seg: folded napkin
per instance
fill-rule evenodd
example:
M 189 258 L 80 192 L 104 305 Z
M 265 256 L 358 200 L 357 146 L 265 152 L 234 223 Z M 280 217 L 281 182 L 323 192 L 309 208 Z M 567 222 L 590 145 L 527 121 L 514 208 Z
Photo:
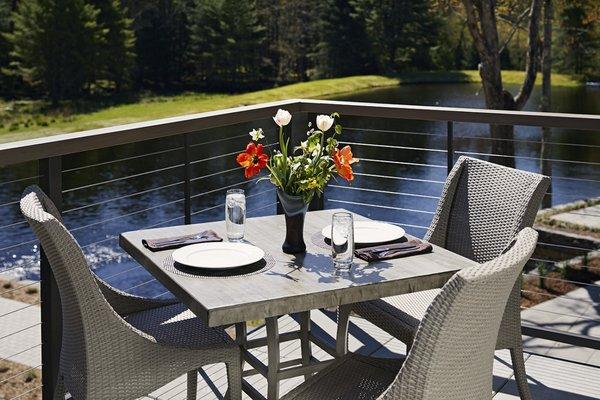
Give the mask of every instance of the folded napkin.
M 432 245 L 429 243 L 420 241 L 417 238 L 406 242 L 381 245 L 355 250 L 354 254 L 359 258 L 368 262 L 404 257 L 420 254 L 428 253 L 432 251 Z
M 143 239 L 142 242 L 145 247 L 153 251 L 172 249 L 192 244 L 208 242 L 221 242 L 223 239 L 217 235 L 217 233 L 212 230 L 208 230 L 196 234 L 174 237 L 155 239 Z

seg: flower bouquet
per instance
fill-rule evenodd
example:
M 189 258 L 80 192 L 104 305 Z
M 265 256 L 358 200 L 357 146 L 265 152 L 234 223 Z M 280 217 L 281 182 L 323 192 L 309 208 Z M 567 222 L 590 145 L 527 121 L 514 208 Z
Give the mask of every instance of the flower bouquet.
M 328 182 L 336 173 L 344 179 L 351 182 L 354 178 L 352 164 L 359 162 L 353 155 L 349 145 L 339 149 L 338 137 L 342 134 L 342 126 L 335 121 L 340 119 L 337 113 L 316 116 L 316 127 L 309 123 L 306 140 L 290 151 L 290 138 L 285 136 L 283 127 L 291 122 L 292 116 L 288 111 L 279 109 L 273 119 L 279 129 L 279 149 L 274 151 L 270 156 L 264 153 L 264 148 L 260 141 L 265 138 L 262 128 L 252 130 L 250 134 L 252 141 L 248 143 L 245 151 L 237 156 L 237 162 L 244 168 L 246 178 L 251 178 L 265 168 L 269 171 L 268 179 L 277 187 L 278 196 L 285 212 L 286 224 L 286 239 L 282 249 L 287 253 L 297 253 L 304 252 L 306 248 L 303 238 L 303 230 L 304 216 L 314 195 L 320 196 Z

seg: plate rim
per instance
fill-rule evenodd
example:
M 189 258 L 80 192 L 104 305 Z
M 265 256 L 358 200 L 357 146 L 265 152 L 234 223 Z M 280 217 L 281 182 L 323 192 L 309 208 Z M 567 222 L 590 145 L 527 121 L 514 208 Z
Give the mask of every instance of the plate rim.
M 196 269 L 213 270 L 228 270 L 232 269 L 241 268 L 258 262 L 265 257 L 266 253 L 263 249 L 255 245 L 249 243 L 239 242 L 207 242 L 205 243 L 198 243 L 185 246 L 179 248 L 173 251 L 171 256 L 174 262 L 183 265 L 187 267 Z M 256 249 L 260 251 L 260 258 L 254 261 L 247 263 L 233 266 L 217 267 L 212 267 L 192 265 L 178 261 L 176 253 L 179 252 L 183 254 L 184 250 L 190 251 L 194 248 L 201 247 L 206 247 L 207 245 L 210 247 L 216 247 L 225 245 L 234 246 L 238 246 L 242 245 L 243 247 Z M 258 258 L 258 252 L 257 255 Z
M 380 241 L 374 242 L 376 241 L 364 242 L 355 242 L 355 244 L 376 244 L 392 242 L 400 239 L 406 235 L 406 230 L 400 226 L 386 222 L 382 221 L 368 220 L 363 220 L 359 221 L 355 221 L 355 223 L 366 223 L 381 224 L 391 226 L 402 231 L 403 233 L 402 235 L 394 239 L 384 241 Z M 325 232 L 330 232 L 332 224 L 329 224 L 322 228 L 321 233 L 326 239 L 330 240 L 331 233 L 325 234 Z

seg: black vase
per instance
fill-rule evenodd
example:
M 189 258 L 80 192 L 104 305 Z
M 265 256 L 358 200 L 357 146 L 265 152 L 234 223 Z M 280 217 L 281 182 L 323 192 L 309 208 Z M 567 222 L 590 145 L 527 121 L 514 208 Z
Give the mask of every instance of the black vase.
M 306 246 L 303 234 L 305 216 L 309 205 L 303 201 L 302 196 L 291 196 L 278 189 L 277 192 L 285 214 L 286 228 L 286 236 L 282 248 L 283 252 L 289 254 L 296 254 L 306 252 Z

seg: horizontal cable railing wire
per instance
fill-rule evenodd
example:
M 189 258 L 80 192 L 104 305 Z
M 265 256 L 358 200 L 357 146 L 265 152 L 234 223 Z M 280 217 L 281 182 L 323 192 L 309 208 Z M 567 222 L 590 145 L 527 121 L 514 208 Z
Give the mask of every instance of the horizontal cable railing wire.
M 61 214 L 66 214 L 77 211 L 101 205 L 109 204 L 109 203 L 134 197 L 166 189 L 174 187 L 180 185 L 184 184 L 183 180 L 175 183 L 165 185 L 158 187 L 145 190 L 104 200 L 81 206 L 72 208 L 61 212 Z
M 386 194 L 405 196 L 424 198 L 433 199 L 437 200 L 441 198 L 438 196 L 424 195 L 420 194 L 412 193 L 399 192 L 367 188 L 351 186 L 333 185 L 328 185 L 328 188 L 335 188 L 347 190 L 363 191 L 375 193 Z
M 13 358 L 26 352 L 30 351 L 39 347 L 43 344 L 42 343 L 38 343 L 38 344 L 31 346 L 23 350 L 21 350 L 8 356 L 4 357 L 0 357 L 0 361 L 8 361 Z
M 568 294 L 563 295 L 559 295 L 551 293 L 546 293 L 542 292 L 532 291 L 525 289 L 521 289 L 521 293 L 536 295 L 553 298 L 560 298 L 561 300 L 570 301 L 578 303 L 582 303 L 591 305 L 595 307 L 599 306 L 600 303 L 589 300 L 582 298 L 575 298 L 568 296 Z
M 0 341 L 20 333 L 27 330 L 41 325 L 41 323 L 36 323 L 34 324 L 29 326 L 10 333 L 0 337 Z
M 600 145 L 584 144 L 563 142 L 543 141 L 530 140 L 522 139 L 500 138 L 494 137 L 472 136 L 463 136 L 454 134 L 454 139 L 457 140 L 465 139 L 474 140 L 481 140 L 502 141 L 520 143 L 536 144 L 540 144 L 562 146 L 572 146 L 590 148 L 600 148 Z
M 427 132 L 416 132 L 412 131 L 392 130 L 377 129 L 369 128 L 344 127 L 343 129 L 346 131 L 358 131 L 362 133 L 371 133 L 369 132 L 378 133 L 404 134 L 408 135 L 431 136 L 436 136 L 446 138 L 446 134 L 442 134 Z
M 115 178 L 103 181 L 77 187 L 68 189 L 61 191 L 64 193 L 68 193 L 76 191 L 95 187 L 107 184 L 115 183 L 121 181 L 137 178 L 148 175 L 184 167 L 184 164 L 175 164 L 177 165 L 169 166 L 139 173 L 130 175 L 123 177 Z
M 444 181 L 425 179 L 414 178 L 406 177 L 402 177 L 386 175 L 375 174 L 360 172 L 355 172 L 354 175 L 357 176 L 361 176 L 379 178 L 386 179 L 403 180 L 407 181 L 427 183 L 444 184 L 445 182 Z
M 70 229 L 71 232 L 75 232 L 91 227 L 103 224 L 109 222 L 113 222 L 125 218 L 161 208 L 170 205 L 176 204 L 184 201 L 184 199 L 179 199 L 167 202 L 157 205 L 149 207 L 143 209 L 109 218 L 99 221 Z
M 194 165 L 200 163 L 208 161 L 213 161 L 213 160 L 225 157 L 230 156 L 236 155 L 244 151 L 244 149 L 240 149 L 235 151 L 218 155 L 191 161 L 189 165 Z M 269 148 L 278 145 L 278 142 L 269 144 L 263 146 L 264 149 Z
M 22 307 L 3 313 L 5 314 L 0 314 L 0 318 L 6 317 L 7 316 L 30 308 L 36 306 L 40 304 L 39 300 L 35 302 Z
M 36 175 L 30 177 L 20 178 L 13 180 L 8 181 L 0 182 L 0 186 L 3 186 L 20 182 L 22 182 L 30 180 L 36 180 L 42 177 L 42 175 Z
M 15 400 L 19 399 L 28 394 L 33 392 L 38 391 L 42 389 L 43 385 L 38 385 L 40 386 L 35 387 L 24 392 L 16 396 L 9 399 L 7 400 Z
M 584 316 L 561 312 L 556 312 L 545 309 L 538 308 L 524 307 L 520 307 L 522 311 L 523 310 L 531 310 L 535 312 L 541 312 L 539 313 L 549 314 L 566 317 L 570 317 L 576 319 L 577 321 L 581 321 L 592 322 L 596 323 L 600 322 L 600 319 L 596 319 L 588 318 Z
M 32 281 L 32 282 L 10 289 L 0 292 L 0 297 L 3 297 L 8 294 L 14 292 L 21 290 L 26 290 L 32 286 L 37 285 L 40 283 L 36 281 Z
M 185 148 L 181 146 L 175 148 L 153 152 L 146 153 L 139 155 L 131 156 L 113 160 L 80 166 L 64 169 L 62 170 L 62 174 L 71 172 L 78 171 L 90 168 L 114 164 L 120 162 L 136 160 L 142 158 L 164 154 L 176 151 L 180 151 Z
M 411 162 L 400 161 L 390 160 L 378 159 L 364 158 L 360 158 L 361 163 L 362 162 L 370 162 L 374 163 L 393 164 L 402 165 L 415 166 L 424 167 L 437 168 L 441 168 L 446 169 L 447 167 L 446 165 L 432 164 L 417 163 Z
M 582 281 L 577 281 L 561 278 L 549 277 L 549 276 L 524 273 L 523 276 L 529 277 L 542 280 L 546 280 L 562 282 L 570 283 L 579 286 L 583 286 L 592 288 L 596 288 L 600 289 L 600 284 L 581 282 Z
M 566 163 L 587 165 L 600 166 L 600 162 L 593 162 L 574 160 L 552 159 L 548 158 L 534 157 L 530 156 L 508 155 L 499 154 L 493 153 L 486 153 L 466 151 L 455 151 L 455 154 L 482 156 L 499 157 L 517 159 L 522 159 L 540 161 L 546 161 L 560 163 Z
M 41 364 L 33 367 L 31 367 L 23 371 L 17 373 L 1 381 L 0 380 L 0 385 L 1 385 L 18 377 L 23 375 L 24 374 L 37 369 L 41 367 L 42 366 Z
M 368 143 L 364 143 L 344 141 L 338 142 L 342 145 L 361 146 L 380 148 L 386 148 L 404 150 L 422 151 L 433 152 L 447 153 L 447 149 L 438 149 L 428 148 L 414 147 L 406 146 L 390 145 L 380 144 Z
M 420 213 L 433 215 L 435 213 L 430 211 L 412 209 L 399 207 L 381 205 L 377 204 L 372 204 L 359 202 L 349 201 L 337 199 L 327 199 L 327 201 L 360 206 L 373 207 L 401 211 Z

